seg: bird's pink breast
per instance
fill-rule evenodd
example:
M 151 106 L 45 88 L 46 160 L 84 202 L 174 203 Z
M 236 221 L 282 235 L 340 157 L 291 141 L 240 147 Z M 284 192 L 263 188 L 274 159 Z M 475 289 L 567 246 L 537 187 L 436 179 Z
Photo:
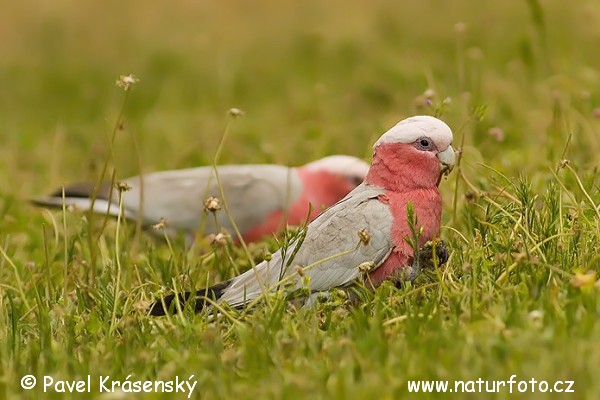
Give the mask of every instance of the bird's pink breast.
M 378 199 L 387 204 L 390 208 L 393 220 L 391 235 L 393 250 L 381 266 L 371 273 L 371 280 L 377 285 L 396 274 L 402 269 L 408 267 L 412 262 L 414 250 L 406 239 L 414 239 L 409 227 L 407 209 L 407 204 L 412 204 L 416 221 L 417 233 L 422 226 L 422 232 L 418 240 L 419 247 L 438 236 L 440 232 L 441 221 L 442 199 L 437 187 L 425 189 L 419 189 L 402 193 L 388 192 Z

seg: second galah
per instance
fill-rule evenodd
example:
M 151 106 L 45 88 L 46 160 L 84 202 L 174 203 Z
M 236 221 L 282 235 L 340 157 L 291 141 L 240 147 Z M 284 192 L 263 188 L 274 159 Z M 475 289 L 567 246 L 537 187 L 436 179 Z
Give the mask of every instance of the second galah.
M 274 165 L 234 165 L 218 166 L 219 181 L 211 166 L 157 172 L 129 178 L 122 180 L 130 189 L 122 192 L 123 216 L 134 221 L 140 215 L 144 226 L 156 225 L 164 218 L 168 234 L 180 232 L 193 234 L 200 230 L 207 234 L 217 233 L 223 228 L 233 234 L 232 220 L 235 222 L 245 241 L 256 241 L 279 230 L 287 225 L 300 225 L 316 216 L 325 208 L 340 200 L 364 180 L 369 167 L 367 163 L 355 157 L 343 155 L 332 155 L 296 168 Z M 119 212 L 119 192 L 109 183 L 104 184 L 98 189 L 93 203 L 94 186 L 85 182 L 64 187 L 64 204 L 83 211 L 93 208 L 94 212 L 116 216 Z M 49 196 L 32 200 L 36 205 L 50 207 L 63 207 L 63 187 Z M 227 203 L 231 218 L 223 210 L 223 197 Z M 215 217 L 209 214 L 215 210 Z
M 385 280 L 413 280 L 420 272 L 420 257 L 415 252 L 440 234 L 442 201 L 438 186 L 443 174 L 450 171 L 455 163 L 455 153 L 451 145 L 453 138 L 452 130 L 441 120 L 428 116 L 417 116 L 403 120 L 382 135 L 374 145 L 372 163 L 365 181 L 340 201 L 322 213 L 307 226 L 304 235 L 300 235 L 285 248 L 274 253 L 271 259 L 230 280 L 195 293 L 195 309 L 199 312 L 205 305 L 207 299 L 235 307 L 242 307 L 269 292 L 283 287 L 295 289 L 308 288 L 311 294 L 351 286 L 362 278 L 375 287 Z M 151 315 L 162 315 L 172 308 L 175 297 L 171 295 L 154 304 Z M 181 302 L 188 301 L 190 293 L 176 297 Z

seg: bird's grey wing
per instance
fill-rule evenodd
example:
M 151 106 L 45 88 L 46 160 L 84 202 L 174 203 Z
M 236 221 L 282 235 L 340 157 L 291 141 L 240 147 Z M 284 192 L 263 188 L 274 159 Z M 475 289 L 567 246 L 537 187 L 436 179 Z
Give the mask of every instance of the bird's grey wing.
M 377 199 L 384 191 L 363 183 L 342 200 L 325 211 L 308 225 L 304 239 L 293 242 L 285 251 L 281 249 L 275 253 L 269 262 L 263 262 L 251 270 L 233 279 L 231 284 L 223 294 L 221 300 L 233 306 L 241 306 L 259 296 L 263 291 L 277 286 L 281 279 L 287 277 L 298 288 L 302 281 L 296 273 L 300 267 L 303 275 L 309 277 L 310 291 L 322 291 L 337 287 L 345 286 L 355 281 L 361 274 L 360 267 L 366 264 L 376 268 L 386 259 L 393 247 L 391 240 L 392 215 L 388 207 Z M 358 232 L 362 232 L 362 240 Z M 290 262 L 290 256 L 295 255 Z
M 303 190 L 303 185 L 295 169 L 276 165 L 249 165 L 234 169 L 224 167 L 219 169 L 219 174 L 224 194 L 233 220 L 239 229 L 243 233 L 265 222 L 268 216 L 275 212 L 282 212 L 299 198 Z M 231 221 L 224 211 L 217 214 L 220 225 L 232 232 L 233 228 Z M 216 193 L 216 197 L 221 197 L 218 186 L 215 179 L 213 186 L 210 190 Z
M 205 199 L 210 196 L 222 198 L 218 182 L 212 167 L 201 167 L 189 169 L 165 171 L 144 175 L 142 182 L 138 176 L 126 180 L 133 189 L 124 193 L 124 204 L 128 210 L 136 212 L 140 207 L 140 192 L 143 185 L 143 212 L 145 224 L 154 224 L 164 217 L 169 225 L 175 229 L 192 231 L 197 229 L 203 217 Z M 233 219 L 242 232 L 261 222 L 272 212 L 283 209 L 288 202 L 288 198 L 292 200 L 299 196 L 302 189 L 298 176 L 293 169 L 275 165 L 230 165 L 218 167 L 220 182 Z M 232 225 L 224 210 L 217 211 L 217 224 L 231 231 Z M 214 220 L 211 216 L 206 216 L 206 233 L 218 230 Z
M 162 171 L 131 177 L 124 181 L 132 188 L 123 193 L 123 204 L 125 209 L 134 214 L 141 212 L 144 224 L 149 225 L 159 222 L 163 217 L 172 228 L 183 230 L 192 230 L 199 224 L 202 208 L 202 201 L 199 195 L 199 187 L 205 187 L 211 176 L 211 167 L 199 167 L 187 169 Z

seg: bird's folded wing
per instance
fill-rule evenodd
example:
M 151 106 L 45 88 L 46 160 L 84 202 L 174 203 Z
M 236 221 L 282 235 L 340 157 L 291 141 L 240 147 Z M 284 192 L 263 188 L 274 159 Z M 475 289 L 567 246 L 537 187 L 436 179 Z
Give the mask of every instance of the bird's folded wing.
M 224 292 L 221 300 L 235 307 L 243 305 L 259 296 L 265 289 L 272 290 L 280 280 L 290 276 L 291 283 L 298 287 L 302 284 L 297 271 L 310 279 L 309 283 L 311 291 L 322 291 L 337 287 L 343 287 L 355 281 L 361 273 L 361 269 L 369 265 L 376 268 L 386 259 L 393 247 L 391 240 L 392 215 L 386 204 L 377 199 L 384 191 L 366 184 L 361 184 L 345 198 L 319 215 L 307 228 L 305 240 L 298 240 L 288 246 L 284 253 L 281 249 L 274 254 L 271 260 L 263 263 L 232 280 L 232 284 Z
M 293 199 L 298 196 L 301 188 L 297 175 L 287 167 L 272 165 L 231 165 L 233 166 L 218 166 L 220 181 L 217 181 L 212 167 L 207 167 L 159 172 L 145 175 L 143 179 L 144 195 L 144 212 L 146 223 L 156 223 L 162 218 L 166 219 L 170 225 L 179 229 L 196 229 L 202 217 L 203 202 L 207 197 L 212 196 L 222 199 L 220 185 L 223 191 L 233 219 L 242 232 L 263 221 L 270 213 L 281 210 L 285 206 L 288 197 Z M 125 203 L 138 208 L 140 196 L 140 185 L 139 177 L 134 177 L 127 180 L 134 189 L 126 193 Z M 231 231 L 232 225 L 224 211 L 219 211 L 217 215 L 218 224 Z M 206 218 L 207 232 L 216 230 L 213 218 Z

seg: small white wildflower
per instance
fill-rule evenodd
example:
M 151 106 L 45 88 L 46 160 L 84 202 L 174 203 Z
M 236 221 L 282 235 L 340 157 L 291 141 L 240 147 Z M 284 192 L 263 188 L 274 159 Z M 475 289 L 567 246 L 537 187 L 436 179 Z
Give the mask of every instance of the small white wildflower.
M 215 197 L 211 196 L 207 198 L 206 198 L 204 202 L 204 206 L 206 210 L 214 213 L 215 212 L 221 209 L 220 200 Z
M 466 31 L 467 25 L 463 22 L 459 22 L 455 24 L 454 27 L 455 32 L 460 33 L 462 33 Z
M 130 90 L 133 85 L 139 82 L 139 79 L 132 74 L 128 74 L 130 75 L 121 75 L 116 81 L 116 86 L 125 90 L 126 91 Z
M 237 108 L 231 108 L 228 113 L 230 116 L 235 117 L 239 117 L 244 115 L 244 112 L 241 110 Z
M 543 312 L 540 310 L 532 310 L 529 314 L 529 318 L 532 320 L 541 320 L 543 316 Z
M 435 92 L 432 88 L 428 88 L 423 92 L 423 96 L 427 99 L 430 99 L 434 97 L 435 96 Z
M 375 267 L 375 263 L 371 261 L 367 262 L 364 262 L 358 265 L 358 268 L 361 273 L 367 273 L 374 269 Z
M 208 236 L 209 243 L 212 245 L 223 245 L 227 244 L 227 241 L 229 236 L 228 235 L 221 232 L 220 232 L 215 235 L 216 234 L 212 234 Z
M 151 226 L 155 231 L 158 231 L 163 229 L 167 226 L 167 222 L 165 218 L 161 218 L 159 222 Z

